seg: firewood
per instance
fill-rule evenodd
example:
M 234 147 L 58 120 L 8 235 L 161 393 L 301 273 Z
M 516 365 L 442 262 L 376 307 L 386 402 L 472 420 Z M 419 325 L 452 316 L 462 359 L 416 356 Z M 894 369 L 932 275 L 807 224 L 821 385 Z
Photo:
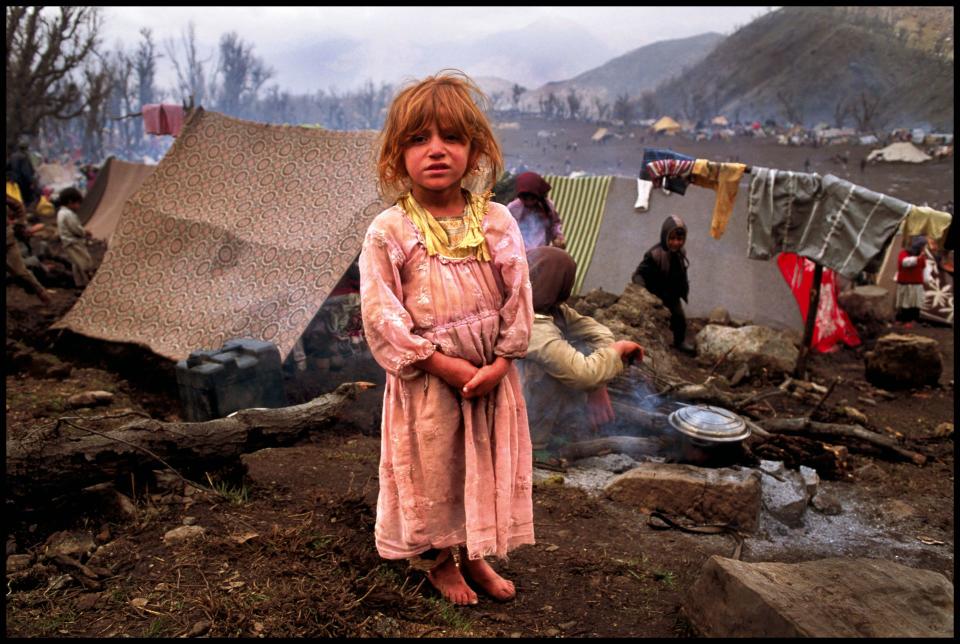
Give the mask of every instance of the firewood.
M 803 434 L 857 439 L 878 447 L 887 452 L 891 452 L 918 465 L 924 465 L 928 457 L 923 454 L 906 449 L 897 444 L 894 440 L 871 431 L 859 425 L 845 425 L 812 421 L 808 418 L 791 418 L 787 419 L 771 419 L 761 420 L 757 423 L 766 430 L 773 433 L 782 433 Z
M 242 455 L 267 447 L 288 446 L 305 437 L 312 431 L 326 429 L 336 424 L 340 412 L 347 402 L 356 398 L 360 391 L 369 388 L 369 383 L 344 383 L 333 392 L 302 404 L 283 408 L 242 410 L 224 418 L 201 422 L 164 422 L 153 419 L 138 419 L 114 430 L 95 433 L 72 421 L 62 422 L 72 429 L 65 437 L 50 435 L 43 441 L 24 442 L 7 438 L 6 482 L 8 498 L 41 498 L 55 496 L 119 478 L 132 472 L 156 468 L 165 464 L 171 467 L 212 470 L 234 462 Z
M 663 440 L 658 438 L 645 438 L 629 436 L 611 436 L 602 438 L 570 443 L 563 447 L 560 453 L 561 457 L 571 461 L 598 455 L 610 453 L 619 453 L 631 456 L 655 456 L 662 455 L 665 448 Z

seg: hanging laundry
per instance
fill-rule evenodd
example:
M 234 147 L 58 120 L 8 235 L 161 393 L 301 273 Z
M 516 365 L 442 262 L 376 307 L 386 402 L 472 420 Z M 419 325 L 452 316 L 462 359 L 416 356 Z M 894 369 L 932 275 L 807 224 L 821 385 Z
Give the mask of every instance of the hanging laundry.
M 843 342 L 852 348 L 860 345 L 861 341 L 848 315 L 840 307 L 837 301 L 835 272 L 825 267 L 822 272 L 821 289 L 810 347 L 819 352 L 824 353 L 836 350 L 838 342 Z M 789 285 L 800 310 L 802 318 L 806 324 L 815 265 L 813 261 L 803 258 L 794 253 L 782 253 L 777 256 L 777 263 L 782 275 Z
M 703 159 L 696 159 L 691 172 L 690 181 L 695 185 L 712 189 L 717 192 L 711 223 L 710 235 L 715 239 L 720 239 L 724 232 L 732 212 L 740 181 L 747 167 L 746 164 L 713 162 Z
M 141 113 L 143 114 L 145 133 L 159 135 L 170 135 L 177 136 L 182 128 L 185 118 L 185 113 L 182 106 L 170 104 L 147 104 L 142 107 Z
M 653 186 L 653 182 L 637 178 L 637 198 L 633 208 L 646 211 L 649 207 L 649 202 L 650 196 Z
M 913 205 L 903 223 L 902 230 L 905 240 L 917 235 L 924 235 L 935 241 L 938 245 L 942 245 L 945 239 L 953 217 L 949 213 L 938 211 L 930 207 Z
M 817 262 L 848 278 L 854 278 L 886 245 L 911 207 L 909 203 L 867 189 L 832 175 L 820 175 L 754 167 L 749 191 L 748 208 L 748 257 L 755 259 L 768 259 L 777 252 L 794 252 Z
M 644 148 L 641 171 L 638 178 L 651 181 L 658 187 L 663 186 L 669 191 L 684 195 L 689 182 L 689 174 L 693 166 L 694 158 L 668 149 Z

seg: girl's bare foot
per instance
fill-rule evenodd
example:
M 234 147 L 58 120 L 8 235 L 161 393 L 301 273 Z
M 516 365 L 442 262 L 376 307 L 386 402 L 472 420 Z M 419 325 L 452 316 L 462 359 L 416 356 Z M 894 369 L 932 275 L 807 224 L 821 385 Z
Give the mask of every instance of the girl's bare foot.
M 441 594 L 446 599 L 457 605 L 474 605 L 478 603 L 477 595 L 467 584 L 453 557 L 448 552 L 445 559 L 429 571 L 426 576 L 430 582 Z
M 514 583 L 498 575 L 486 561 L 482 558 L 472 560 L 468 559 L 465 549 L 461 551 L 461 558 L 465 573 L 485 592 L 494 599 L 501 601 L 507 601 L 515 598 L 516 592 Z

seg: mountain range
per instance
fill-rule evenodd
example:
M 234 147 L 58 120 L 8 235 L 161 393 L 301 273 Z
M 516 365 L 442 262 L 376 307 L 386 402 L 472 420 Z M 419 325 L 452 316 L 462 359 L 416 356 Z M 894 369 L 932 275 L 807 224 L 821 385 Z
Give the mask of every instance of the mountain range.
M 896 126 L 922 126 L 953 131 L 953 7 L 852 7 L 784 7 L 761 16 L 727 37 L 714 33 L 649 44 L 564 80 L 549 82 L 520 95 L 519 109 L 536 113 L 550 92 L 562 102 L 572 89 L 580 96 L 588 113 L 601 103 L 612 104 L 618 96 L 627 95 L 635 101 L 635 116 L 669 115 L 697 122 L 722 113 L 731 120 L 766 120 L 860 126 L 870 130 Z M 498 99 L 497 108 L 512 107 L 512 81 L 492 76 L 477 79 L 483 89 Z M 637 99 L 648 92 L 643 104 Z

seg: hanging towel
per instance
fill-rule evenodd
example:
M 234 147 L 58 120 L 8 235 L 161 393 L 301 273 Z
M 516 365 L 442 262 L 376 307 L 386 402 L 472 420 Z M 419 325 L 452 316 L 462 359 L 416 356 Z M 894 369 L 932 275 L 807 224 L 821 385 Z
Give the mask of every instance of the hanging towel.
M 551 196 L 558 212 L 562 213 L 564 233 L 567 243 L 566 250 L 578 264 L 572 294 L 576 295 L 589 268 L 603 216 L 606 200 L 611 182 L 612 176 L 580 177 L 574 178 L 552 175 L 543 177 L 552 186 Z
M 141 112 L 144 120 L 144 129 L 147 134 L 163 134 L 162 115 L 162 106 L 159 104 L 147 104 L 142 106 Z
M 754 259 L 768 259 L 777 252 L 795 252 L 852 279 L 883 249 L 909 211 L 911 205 L 898 199 L 877 193 L 832 175 L 819 175 L 754 167 L 748 199 L 748 256 Z
M 935 241 L 938 245 L 942 245 L 945 240 L 947 231 L 952 221 L 952 216 L 948 213 L 924 206 L 914 206 L 910 210 L 902 225 L 902 231 L 905 240 L 917 235 L 924 235 Z
M 837 300 L 835 272 L 827 268 L 823 269 L 820 295 L 810 347 L 819 352 L 824 353 L 834 350 L 838 342 L 843 342 L 852 347 L 858 346 L 861 341 L 849 317 L 840 307 Z M 814 263 L 793 253 L 781 253 L 777 258 L 777 263 L 782 275 L 790 287 L 800 310 L 802 319 L 806 322 L 810 300 L 810 292 L 813 281 Z
M 162 104 L 162 110 L 166 123 L 166 133 L 174 136 L 178 136 L 182 128 L 185 118 L 185 113 L 184 109 L 181 105 L 167 104 Z
M 653 186 L 653 182 L 637 178 L 637 199 L 634 205 L 634 209 L 644 210 L 648 210 L 650 196 Z
M 668 149 L 650 148 L 644 148 L 641 171 L 638 178 L 653 181 L 655 186 L 663 186 L 669 191 L 683 195 L 689 182 L 688 175 L 693 166 L 694 158 Z M 655 163 L 659 161 L 671 161 L 674 163 Z
M 148 104 L 143 106 L 141 111 L 144 119 L 145 133 L 159 135 L 170 135 L 177 136 L 182 128 L 185 117 L 184 109 L 181 105 L 167 104 Z
M 746 165 L 739 163 L 724 163 L 714 162 L 703 159 L 697 159 L 694 164 L 691 173 L 690 181 L 695 185 L 715 190 L 717 194 L 712 215 L 710 234 L 715 239 L 720 239 L 724 232 L 732 212 L 740 181 L 746 169 Z

